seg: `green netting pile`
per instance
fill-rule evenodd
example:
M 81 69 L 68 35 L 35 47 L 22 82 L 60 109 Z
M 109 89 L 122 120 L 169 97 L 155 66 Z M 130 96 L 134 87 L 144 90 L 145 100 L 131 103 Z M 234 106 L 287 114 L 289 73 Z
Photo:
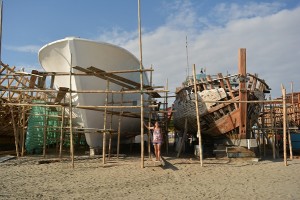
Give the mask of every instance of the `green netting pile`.
M 53 116 L 58 116 L 59 112 L 54 108 L 43 107 L 39 106 L 33 106 L 31 110 L 30 115 L 28 121 L 28 126 L 26 139 L 25 144 L 27 152 L 28 153 L 41 153 L 43 148 L 44 138 L 44 126 L 47 126 L 47 134 L 46 145 L 50 145 L 54 144 L 58 141 L 60 134 L 59 130 L 60 124 L 61 123 L 59 118 L 57 117 L 50 117 Z M 45 103 L 42 101 L 36 101 L 33 103 Z M 44 116 L 42 115 L 46 115 L 46 117 Z
M 59 111 L 55 108 L 44 107 L 40 106 L 33 106 L 30 112 L 30 115 L 28 121 L 27 135 L 26 136 L 25 145 L 27 153 L 32 154 L 39 154 L 43 151 L 44 137 L 44 126 L 48 127 L 47 128 L 46 133 L 47 137 L 46 140 L 46 144 L 48 147 L 55 144 L 59 142 L 61 130 L 61 119 L 56 116 L 61 115 L 61 111 Z M 85 137 L 79 137 L 79 134 L 74 134 L 74 145 L 87 145 L 86 142 Z M 66 134 L 64 144 L 63 142 L 64 147 L 69 147 L 70 143 L 69 134 Z M 34 103 L 44 104 L 44 101 L 35 101 Z

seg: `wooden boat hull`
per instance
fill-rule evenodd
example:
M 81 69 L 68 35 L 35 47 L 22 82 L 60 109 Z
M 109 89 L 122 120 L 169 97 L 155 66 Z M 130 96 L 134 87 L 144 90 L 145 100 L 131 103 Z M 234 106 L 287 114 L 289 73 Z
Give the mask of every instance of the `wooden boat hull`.
M 232 89 L 230 85 L 224 86 L 223 79 L 214 82 L 219 83 L 215 85 L 211 84 L 213 81 L 202 87 L 204 83 L 198 84 L 203 88 L 201 91 L 197 91 L 198 98 L 201 133 L 204 138 L 212 138 L 231 137 L 234 133 L 234 137 L 239 133 L 238 129 L 241 125 L 240 120 L 240 110 L 239 103 L 235 103 L 239 100 L 238 89 Z M 177 90 L 176 99 L 174 102 L 174 109 L 175 111 L 173 115 L 174 125 L 178 131 L 183 133 L 186 128 L 188 133 L 192 135 L 197 135 L 197 126 L 195 98 L 193 91 L 193 87 L 189 86 Z M 251 85 L 258 82 L 254 77 L 248 85 L 250 89 L 247 91 L 248 99 L 251 100 L 264 100 L 264 88 L 261 83 L 261 88 L 259 89 Z M 252 103 L 248 105 L 247 114 L 248 122 L 247 127 L 251 127 L 251 125 L 259 116 L 262 105 L 261 103 Z M 187 127 L 185 127 L 185 120 L 187 120 Z
M 86 69 L 92 66 L 105 71 L 130 70 L 136 70 L 140 68 L 139 60 L 132 54 L 128 51 L 120 47 L 111 44 L 87 40 L 79 38 L 70 37 L 50 43 L 41 48 L 39 52 L 39 60 L 43 68 L 49 72 L 70 72 L 71 68 L 77 66 Z M 120 91 L 122 86 L 112 83 L 107 86 L 107 81 L 98 77 L 92 76 L 72 76 L 71 81 L 71 89 L 75 91 L 98 90 L 105 90 L 109 86 L 109 90 Z M 98 111 L 82 109 L 74 109 L 73 114 L 75 126 L 84 128 L 99 129 L 104 129 L 104 113 Z M 106 97 L 105 93 L 90 94 L 74 93 L 72 97 L 73 105 L 94 106 L 101 106 L 105 105 Z M 140 119 L 136 118 L 122 117 L 121 130 L 121 134 L 136 134 L 140 132 Z M 122 102 L 130 101 L 133 103 L 129 103 L 123 105 L 140 105 L 140 94 L 120 95 L 122 94 L 108 94 L 108 102 Z M 102 134 L 90 132 L 85 134 L 87 142 L 91 148 L 97 148 L 102 146 Z M 70 87 L 70 76 L 56 76 L 54 82 L 57 87 Z M 108 115 L 106 125 L 106 129 L 111 129 L 118 130 L 118 116 L 112 116 Z M 140 82 L 140 73 L 123 73 L 120 76 L 138 83 Z M 123 109 L 123 111 L 127 111 L 140 113 L 140 109 Z M 146 74 L 144 74 L 144 84 L 148 84 L 148 80 Z M 79 70 L 71 69 L 75 74 Z

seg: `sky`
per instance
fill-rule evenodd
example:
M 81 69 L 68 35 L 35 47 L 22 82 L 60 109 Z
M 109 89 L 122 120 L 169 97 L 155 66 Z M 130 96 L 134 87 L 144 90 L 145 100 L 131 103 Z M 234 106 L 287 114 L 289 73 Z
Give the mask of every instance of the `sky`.
M 192 75 L 192 66 L 195 65 L 198 73 L 204 67 L 207 74 L 234 74 L 238 72 L 238 48 L 246 48 L 247 60 L 247 73 L 257 73 L 259 77 L 265 80 L 271 88 L 271 98 L 281 97 L 281 83 L 286 88 L 287 92 L 291 92 L 291 84 L 294 92 L 300 92 L 300 0 L 262 0 L 258 1 L 234 0 L 140 0 L 142 36 L 142 55 L 144 67 L 148 69 L 152 66 L 154 70 L 153 75 L 153 84 L 157 86 L 166 86 L 168 82 L 169 95 L 174 95 L 175 88 L 181 86 L 187 75 Z M 3 0 L 3 13 L 1 58 L 3 63 L 31 72 L 32 69 L 42 70 L 38 58 L 38 50 L 46 44 L 70 36 L 74 36 L 92 40 L 106 42 L 118 45 L 130 51 L 139 59 L 138 14 L 138 0 Z

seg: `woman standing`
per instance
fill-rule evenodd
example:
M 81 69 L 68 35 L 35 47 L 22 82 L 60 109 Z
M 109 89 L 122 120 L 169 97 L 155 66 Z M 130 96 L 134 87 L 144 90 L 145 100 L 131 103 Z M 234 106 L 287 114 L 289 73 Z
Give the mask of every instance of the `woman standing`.
M 156 161 L 160 161 L 160 153 L 161 145 L 163 141 L 163 139 L 160 126 L 159 127 L 159 122 L 156 121 L 154 127 L 149 126 L 148 128 L 145 123 L 146 128 L 150 129 L 151 130 L 152 128 L 153 132 L 153 140 L 152 140 L 154 147 L 156 159 Z

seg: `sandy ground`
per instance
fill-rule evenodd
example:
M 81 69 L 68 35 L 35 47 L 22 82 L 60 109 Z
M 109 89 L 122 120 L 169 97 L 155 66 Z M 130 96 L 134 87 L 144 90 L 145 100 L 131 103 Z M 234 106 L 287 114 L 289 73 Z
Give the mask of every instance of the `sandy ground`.
M 257 162 L 241 160 L 207 158 L 203 160 L 203 167 L 201 167 L 198 160 L 194 158 L 188 158 L 164 157 L 166 161 L 166 166 L 161 166 L 145 157 L 145 168 L 141 168 L 141 161 L 138 155 L 136 156 L 127 156 L 119 159 L 113 158 L 107 161 L 107 164 L 103 165 L 101 158 L 91 159 L 87 158 L 75 160 L 75 167 L 73 170 L 70 160 L 66 160 L 59 162 L 53 162 L 46 164 L 38 164 L 38 161 L 45 160 L 41 157 L 27 157 L 9 160 L 0 164 L 0 199 L 300 199 L 300 159 L 295 159 L 292 161 L 288 161 L 289 166 L 284 166 L 282 160 L 265 160 Z

